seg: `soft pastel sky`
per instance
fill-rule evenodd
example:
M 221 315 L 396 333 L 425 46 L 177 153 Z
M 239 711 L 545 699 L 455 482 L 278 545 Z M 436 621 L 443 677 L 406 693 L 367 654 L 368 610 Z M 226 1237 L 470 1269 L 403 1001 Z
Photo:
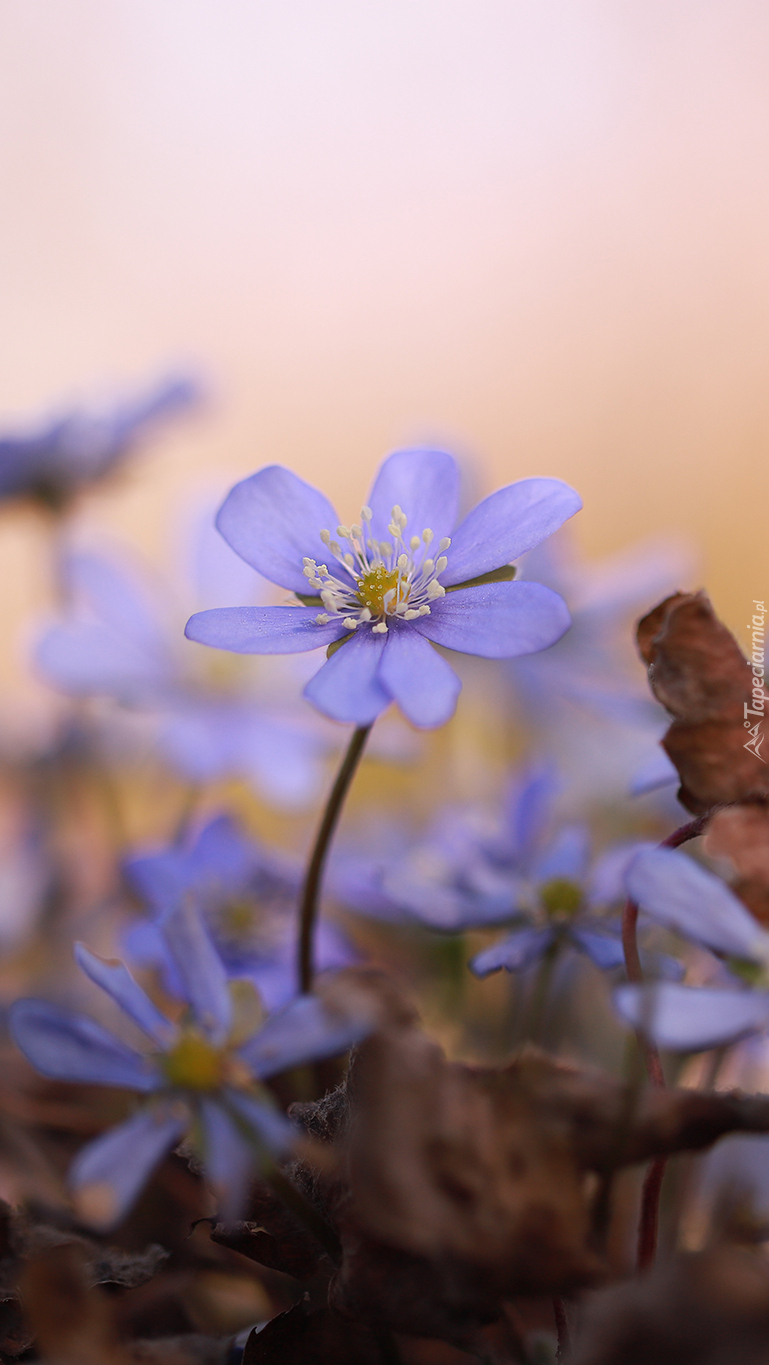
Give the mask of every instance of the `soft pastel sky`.
M 591 556 L 661 528 L 682 530 L 703 544 L 703 572 L 718 606 L 739 630 L 751 599 L 769 593 L 765 539 L 769 421 L 769 10 L 756 0 L 204 0 L 2 0 L 0 7 L 0 412 L 9 422 L 65 398 L 190 362 L 209 378 L 214 400 L 205 421 L 181 428 L 146 459 L 127 489 L 98 495 L 83 515 L 87 525 L 105 523 L 160 553 L 181 491 L 210 476 L 221 485 L 267 462 L 283 461 L 328 490 L 348 518 L 356 513 L 375 462 L 396 444 L 435 438 L 483 460 L 482 485 L 553 473 L 574 482 L 586 500 L 579 536 Z M 37 590 L 35 529 L 17 516 L 0 518 L 0 569 L 17 612 Z

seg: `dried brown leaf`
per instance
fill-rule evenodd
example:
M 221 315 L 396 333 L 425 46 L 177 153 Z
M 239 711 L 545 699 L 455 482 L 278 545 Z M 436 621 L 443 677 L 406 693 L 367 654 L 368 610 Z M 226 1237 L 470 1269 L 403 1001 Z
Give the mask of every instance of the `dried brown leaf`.
M 765 1365 L 769 1359 L 769 1267 L 761 1253 L 741 1247 L 721 1246 L 699 1254 L 683 1255 L 662 1263 L 642 1278 L 600 1292 L 588 1303 L 570 1365 L 664 1365 Z
M 737 875 L 734 889 L 758 920 L 764 924 L 769 924 L 769 808 L 764 804 L 752 803 L 748 805 L 730 807 L 717 812 L 709 823 L 705 842 L 707 851 L 715 857 L 729 857 Z
M 769 765 L 743 746 L 749 738 L 745 726 L 745 704 L 751 705 L 753 675 L 733 636 L 717 618 L 705 593 L 678 593 L 666 599 L 637 624 L 638 649 L 649 668 L 649 682 L 656 697 L 674 718 L 662 744 L 681 776 L 679 799 L 693 814 L 701 814 L 719 805 L 769 796 Z
M 377 1338 L 369 1329 L 344 1319 L 328 1308 L 309 1310 L 301 1302 L 274 1319 L 259 1332 L 254 1331 L 248 1339 L 243 1356 L 243 1365 L 382 1365 L 383 1357 Z

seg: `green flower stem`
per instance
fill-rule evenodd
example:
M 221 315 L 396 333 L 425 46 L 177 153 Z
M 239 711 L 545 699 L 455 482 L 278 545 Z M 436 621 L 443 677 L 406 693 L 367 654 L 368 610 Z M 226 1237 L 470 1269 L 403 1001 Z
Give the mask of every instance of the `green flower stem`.
M 555 966 L 560 953 L 560 943 L 557 937 L 544 954 L 534 983 L 526 1035 L 529 1040 L 536 1043 L 542 1042 L 542 1036 L 547 1017 L 550 987 Z
M 313 946 L 322 876 L 326 858 L 345 799 L 372 727 L 372 725 L 355 729 L 338 772 L 321 821 L 307 868 L 300 903 L 300 926 L 298 950 L 298 971 L 301 993 L 308 993 L 312 988 L 314 973 Z

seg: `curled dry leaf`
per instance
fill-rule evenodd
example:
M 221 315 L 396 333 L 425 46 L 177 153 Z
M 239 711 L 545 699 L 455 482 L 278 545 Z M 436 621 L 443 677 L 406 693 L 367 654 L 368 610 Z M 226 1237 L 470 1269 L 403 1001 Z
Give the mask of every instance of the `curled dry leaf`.
M 569 1365 L 682 1365 L 766 1365 L 769 1353 L 769 1268 L 762 1253 L 742 1247 L 723 1245 L 698 1254 L 682 1255 L 665 1262 L 644 1277 L 597 1293 L 585 1306 L 582 1327 Z
M 769 807 L 763 804 L 752 803 L 748 805 L 730 807 L 717 812 L 709 823 L 705 842 L 707 851 L 714 856 L 729 858 L 738 877 L 733 888 L 757 919 L 765 925 L 769 925 Z
M 678 796 L 685 808 L 699 815 L 719 805 L 769 796 L 769 763 L 763 761 L 767 756 L 744 746 L 750 739 L 744 708 L 752 706 L 753 673 L 731 633 L 717 618 L 705 593 L 678 593 L 664 600 L 637 624 L 638 649 L 648 666 L 651 691 L 674 718 L 662 742 L 682 781 Z M 746 717 L 752 726 L 760 718 Z
M 473 1332 L 499 1318 L 503 1300 L 522 1295 L 566 1294 L 600 1280 L 606 1269 L 592 1242 L 595 1175 L 658 1156 L 706 1147 L 726 1132 L 769 1131 L 769 1098 L 677 1091 L 631 1093 L 626 1086 L 599 1072 L 564 1065 L 533 1049 L 526 1049 L 505 1068 L 480 1068 L 452 1062 L 404 1013 L 367 1039 L 353 1055 L 347 1085 L 317 1104 L 294 1105 L 293 1113 L 315 1141 L 334 1145 L 336 1168 L 295 1163 L 290 1175 L 339 1235 L 342 1259 L 330 1278 L 329 1303 L 341 1316 L 359 1324 L 464 1344 Z M 243 1227 L 243 1250 L 258 1259 L 264 1246 L 271 1265 L 287 1266 L 289 1257 L 303 1254 L 283 1214 L 262 1200 L 259 1225 L 270 1240 L 263 1244 L 259 1230 Z M 237 1229 L 226 1229 L 226 1245 L 234 1246 Z M 318 1266 L 317 1247 L 306 1267 Z

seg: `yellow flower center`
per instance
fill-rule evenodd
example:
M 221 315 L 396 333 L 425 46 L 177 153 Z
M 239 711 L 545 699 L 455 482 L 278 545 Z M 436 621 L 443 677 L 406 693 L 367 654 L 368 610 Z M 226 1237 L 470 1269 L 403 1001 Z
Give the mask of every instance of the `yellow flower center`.
M 541 885 L 539 889 L 539 896 L 542 905 L 550 918 L 572 918 L 580 908 L 583 898 L 582 888 L 574 881 L 565 877 L 553 877 Z
M 244 899 L 231 901 L 219 910 L 217 918 L 222 932 L 237 939 L 247 936 L 254 927 L 256 915 L 255 905 Z
M 175 1046 L 161 1058 L 163 1069 L 170 1084 L 176 1087 L 200 1091 L 216 1090 L 222 1083 L 226 1068 L 226 1060 L 224 1054 L 202 1035 L 193 1029 L 184 1031 Z
M 397 607 L 401 605 L 408 599 L 408 587 L 402 578 L 399 585 L 399 572 L 380 564 L 368 572 L 358 580 L 358 600 L 371 612 L 373 617 L 382 617 L 386 612 L 393 615 Z M 385 598 L 390 592 L 392 595 L 385 606 Z

